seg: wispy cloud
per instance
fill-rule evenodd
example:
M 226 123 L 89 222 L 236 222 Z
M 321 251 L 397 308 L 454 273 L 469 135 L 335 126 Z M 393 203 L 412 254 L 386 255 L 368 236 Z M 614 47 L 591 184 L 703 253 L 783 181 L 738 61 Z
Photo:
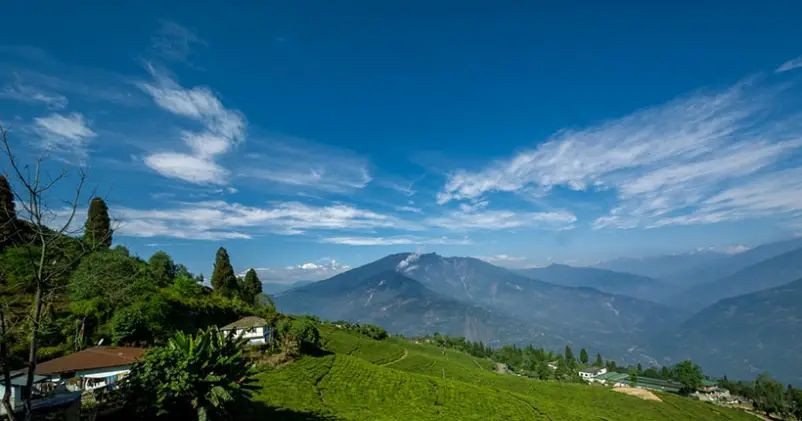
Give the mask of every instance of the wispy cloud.
M 38 88 L 22 83 L 17 75 L 13 81 L 0 88 L 0 98 L 2 98 L 29 103 L 38 103 L 43 104 L 49 108 L 54 109 L 64 109 L 68 104 L 68 99 L 63 95 Z
M 403 245 L 465 245 L 472 244 L 471 240 L 467 237 L 461 238 L 437 237 L 401 236 L 390 236 L 386 237 L 380 236 L 338 236 L 334 237 L 321 238 L 321 242 L 325 243 L 358 246 L 380 246 Z
M 507 210 L 476 209 L 464 207 L 460 209 L 447 212 L 442 215 L 426 218 L 427 225 L 458 231 L 481 230 L 502 230 L 518 228 L 563 229 L 571 229 L 577 217 L 570 212 L 562 210 L 550 212 L 526 212 Z
M 301 187 L 306 189 L 333 192 L 344 192 L 364 188 L 372 179 L 367 161 L 353 152 L 297 138 L 287 139 L 273 137 L 252 142 L 254 148 L 244 157 L 242 165 L 238 167 L 237 176 L 255 180 L 272 182 L 296 188 Z
M 216 157 L 227 152 L 237 143 L 244 139 L 246 126 L 245 118 L 239 111 L 227 109 L 213 92 L 207 87 L 184 88 L 166 75 L 153 67 L 147 66 L 154 80 L 150 82 L 141 82 L 137 85 L 151 97 L 158 106 L 176 115 L 192 119 L 201 125 L 201 130 L 185 130 L 181 132 L 181 140 L 190 149 L 189 153 L 171 151 L 152 153 L 145 158 L 146 165 L 165 176 L 200 184 L 227 184 L 229 171 L 223 168 L 215 161 Z
M 65 114 L 53 113 L 47 116 L 35 118 L 33 130 L 39 135 L 40 147 L 52 154 L 53 158 L 68 162 L 82 164 L 87 156 L 87 148 L 89 140 L 96 135 L 82 114 L 78 113 Z
M 120 227 L 117 231 L 120 235 L 140 237 L 165 237 L 214 240 L 227 239 L 247 239 L 262 233 L 273 233 L 285 235 L 295 235 L 314 230 L 369 230 L 379 228 L 393 228 L 403 226 L 404 222 L 392 216 L 344 204 L 336 204 L 324 206 L 313 206 L 296 202 L 280 202 L 268 207 L 257 207 L 221 201 L 204 201 L 200 202 L 183 203 L 171 208 L 154 210 L 125 208 L 115 208 L 114 215 L 120 222 Z
M 258 267 L 254 269 L 258 274 L 261 281 L 266 282 L 288 283 L 300 281 L 312 281 L 323 280 L 348 270 L 352 268 L 349 265 L 341 263 L 334 259 L 328 258 L 322 258 L 318 260 L 280 267 Z
M 192 31 L 184 26 L 172 21 L 166 20 L 160 20 L 158 29 L 151 38 L 151 48 L 159 55 L 169 60 L 186 62 L 188 59 L 194 46 L 203 46 L 207 45 L 205 41 Z
M 527 257 L 519 256 L 515 256 L 504 254 L 496 254 L 498 255 L 486 256 L 477 256 L 476 258 L 487 262 L 496 265 L 512 268 L 523 268 L 528 267 L 532 265 Z
M 718 93 L 698 93 L 585 129 L 561 131 L 533 149 L 522 152 L 510 159 L 496 162 L 482 170 L 474 172 L 461 170 L 451 174 L 438 196 L 439 203 L 465 199 L 476 200 L 491 192 L 508 192 L 546 195 L 556 186 L 578 191 L 614 190 L 620 201 L 609 213 L 593 222 L 596 228 L 610 227 L 625 228 L 671 224 L 713 222 L 755 215 L 754 208 L 710 210 L 706 204 L 722 190 L 761 174 L 777 178 L 777 171 L 794 162 L 788 158 L 798 155 L 802 142 L 802 125 L 795 123 L 800 114 L 777 114 L 777 106 L 788 89 L 763 85 L 757 79 L 749 79 Z
M 802 68 L 802 56 L 786 61 L 775 70 L 776 73 L 780 73 L 785 72 L 799 68 Z

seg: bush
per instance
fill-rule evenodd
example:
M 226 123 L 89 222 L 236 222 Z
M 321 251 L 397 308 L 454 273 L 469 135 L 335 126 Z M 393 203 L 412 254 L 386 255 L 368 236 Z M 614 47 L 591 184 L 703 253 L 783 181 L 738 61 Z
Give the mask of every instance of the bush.
M 181 332 L 176 333 L 165 346 L 150 350 L 142 361 L 135 364 L 121 391 L 127 406 L 142 419 L 164 416 L 169 419 L 231 419 L 230 411 L 236 403 L 246 400 L 254 389 L 252 364 L 243 357 L 245 340 L 221 332 L 216 328 L 210 328 L 189 336 Z

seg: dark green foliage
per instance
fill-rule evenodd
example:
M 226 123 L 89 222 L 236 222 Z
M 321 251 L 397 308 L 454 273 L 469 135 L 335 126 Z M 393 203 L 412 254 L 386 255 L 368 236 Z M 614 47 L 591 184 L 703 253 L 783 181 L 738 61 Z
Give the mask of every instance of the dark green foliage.
M 685 360 L 675 365 L 672 371 L 674 379 L 683 385 L 680 392 L 686 394 L 691 393 L 697 390 L 701 387 L 704 376 L 701 367 L 688 360 Z
M 565 348 L 564 353 L 564 357 L 565 361 L 568 366 L 569 367 L 573 367 L 575 364 L 575 359 L 572 351 L 570 347 L 571 346 L 566 345 Z
M 165 335 L 170 324 L 167 319 L 170 309 L 166 300 L 161 295 L 155 295 L 146 300 L 140 301 L 115 312 L 112 318 L 112 343 L 117 344 L 148 344 Z
M 182 274 L 175 277 L 173 283 L 172 288 L 180 294 L 189 297 L 195 297 L 202 293 L 203 287 L 197 280 L 190 276 Z
M 252 364 L 242 357 L 246 340 L 222 333 L 216 328 L 209 328 L 191 336 L 178 331 L 164 347 L 155 348 L 149 351 L 142 362 L 136 363 L 123 387 L 126 403 L 143 418 L 162 417 L 166 419 L 230 419 L 235 405 L 249 397 L 254 389 Z
M 305 353 L 309 353 L 317 351 L 320 346 L 320 334 L 316 326 L 315 322 L 308 318 L 296 318 L 298 319 L 285 318 L 277 323 L 275 331 L 275 335 L 281 341 L 282 347 L 287 354 L 296 356 Z
M 256 298 L 262 291 L 262 284 L 255 270 L 251 267 L 246 273 L 240 287 L 240 295 L 243 300 L 250 304 L 255 304 Z
M 587 352 L 583 347 L 580 352 L 580 362 L 583 364 L 587 364 L 589 360 L 589 357 Z
M 217 250 L 212 276 L 210 282 L 215 292 L 227 297 L 235 296 L 237 292 L 238 282 L 227 252 L 222 246 Z
M 596 359 L 594 363 L 594 365 L 598 367 L 602 367 L 604 365 L 601 354 L 599 353 L 597 353 Z
M 158 251 L 151 256 L 151 257 L 148 261 L 149 270 L 154 280 L 158 286 L 166 286 L 171 284 L 176 276 L 176 267 L 171 257 L 166 253 L 162 251 Z
M 382 327 L 370 324 L 353 323 L 346 321 L 338 321 L 333 323 L 339 328 L 362 334 L 376 340 L 382 340 L 388 337 L 387 331 Z M 464 338 L 458 338 L 461 339 L 464 341 Z
M 4 245 L 10 244 L 12 235 L 14 234 L 16 225 L 17 225 L 13 192 L 5 176 L 0 175 L 0 251 Z
M 105 202 L 100 197 L 96 197 L 91 200 L 85 225 L 84 238 L 85 242 L 92 248 L 108 248 L 111 244 L 113 231 L 111 227 L 111 223 L 108 212 L 108 208 Z
M 765 412 L 768 415 L 772 413 L 782 413 L 785 409 L 785 396 L 783 386 L 778 382 L 772 379 L 768 373 L 763 373 L 755 380 L 754 387 L 754 397 L 753 397 L 755 409 Z

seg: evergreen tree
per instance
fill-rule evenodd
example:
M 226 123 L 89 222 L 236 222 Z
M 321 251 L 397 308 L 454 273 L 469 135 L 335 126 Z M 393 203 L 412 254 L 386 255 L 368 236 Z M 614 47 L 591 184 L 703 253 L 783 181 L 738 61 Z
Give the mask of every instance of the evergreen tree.
M 575 363 L 575 359 L 572 351 L 570 347 L 571 346 L 566 345 L 565 348 L 564 352 L 564 356 L 566 363 L 568 367 L 573 367 Z
M 582 363 L 583 364 L 587 364 L 589 360 L 589 357 L 587 352 L 583 347 L 580 352 L 580 360 Z
M 162 251 L 158 251 L 151 256 L 151 257 L 148 261 L 149 270 L 154 280 L 158 286 L 166 286 L 172 284 L 176 276 L 176 272 L 177 268 L 170 256 L 166 253 Z
M 111 228 L 111 224 L 106 203 L 100 197 L 96 197 L 91 200 L 85 225 L 84 240 L 93 248 L 108 248 L 111 244 L 113 231 Z
M 596 359 L 594 365 L 598 367 L 602 367 L 604 365 L 601 354 L 599 353 L 597 353 Z
M 15 206 L 13 192 L 10 185 L 5 177 L 0 174 L 0 245 L 7 244 L 10 240 L 11 235 L 13 235 L 16 224 L 16 219 Z
M 211 280 L 211 284 L 214 290 L 222 295 L 229 297 L 233 296 L 237 291 L 237 279 L 230 261 L 227 251 L 222 247 L 220 247 L 217 252 Z
M 246 272 L 240 288 L 242 299 L 251 304 L 254 304 L 258 295 L 262 292 L 262 284 L 257 275 L 256 271 L 252 268 Z

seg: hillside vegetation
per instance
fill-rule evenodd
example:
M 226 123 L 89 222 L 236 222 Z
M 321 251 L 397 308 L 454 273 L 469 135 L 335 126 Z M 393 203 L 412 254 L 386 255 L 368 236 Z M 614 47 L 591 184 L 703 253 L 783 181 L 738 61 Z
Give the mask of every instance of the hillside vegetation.
M 261 419 L 267 414 L 292 419 L 321 419 L 372 420 L 391 419 L 440 420 L 537 419 L 649 420 L 658 419 L 709 420 L 718 419 L 726 420 L 755 419 L 750 415 L 736 410 L 723 408 L 670 394 L 658 394 L 662 402 L 649 401 L 613 392 L 605 387 L 534 380 L 509 374 L 499 374 L 492 371 L 493 363 L 461 352 L 398 338 L 390 338 L 379 341 L 329 325 L 320 327 L 323 346 L 327 353 L 317 356 L 306 356 L 295 362 L 275 368 L 264 368 L 257 378 L 261 387 L 252 398 L 256 405 L 248 414 L 249 419 Z

